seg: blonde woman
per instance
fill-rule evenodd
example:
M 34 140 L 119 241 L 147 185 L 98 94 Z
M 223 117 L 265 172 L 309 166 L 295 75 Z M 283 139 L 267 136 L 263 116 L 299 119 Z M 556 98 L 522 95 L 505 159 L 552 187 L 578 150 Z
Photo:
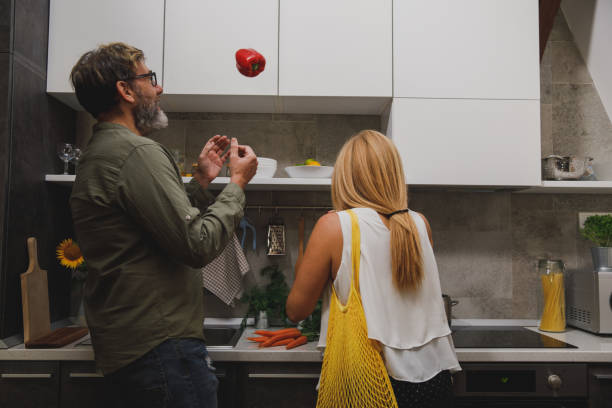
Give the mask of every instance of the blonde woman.
M 452 405 L 451 373 L 460 370 L 445 313 L 429 224 L 423 215 L 408 209 L 407 191 L 400 157 L 392 141 L 377 131 L 363 130 L 347 141 L 338 155 L 332 179 L 332 200 L 335 211 L 322 216 L 314 227 L 303 258 L 296 261 L 296 278 L 286 303 L 287 316 L 293 321 L 300 321 L 312 313 L 318 299 L 323 295 L 323 311 L 319 347 L 325 348 L 332 283 L 340 300 L 344 304 L 348 298 L 351 276 L 351 221 L 347 210 L 352 208 L 357 217 L 361 236 L 359 285 L 367 326 L 368 337 L 380 344 L 383 357 L 399 407 L 448 407 Z

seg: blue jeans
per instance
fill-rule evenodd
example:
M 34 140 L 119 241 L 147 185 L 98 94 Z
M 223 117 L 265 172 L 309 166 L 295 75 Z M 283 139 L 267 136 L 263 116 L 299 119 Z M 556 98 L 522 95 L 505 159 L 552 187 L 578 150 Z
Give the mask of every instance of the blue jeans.
M 117 402 L 117 407 L 142 407 L 185 408 L 189 407 L 208 408 L 217 408 L 217 392 L 218 382 L 204 342 L 198 339 L 169 339 L 154 348 L 140 358 L 115 372 L 105 376 L 108 385 Z

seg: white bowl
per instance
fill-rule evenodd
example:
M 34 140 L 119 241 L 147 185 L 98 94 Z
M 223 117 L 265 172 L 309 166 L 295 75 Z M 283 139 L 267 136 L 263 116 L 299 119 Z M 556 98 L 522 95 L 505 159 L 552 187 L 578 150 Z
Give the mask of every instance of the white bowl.
M 257 157 L 258 163 L 256 173 L 254 178 L 273 178 L 277 168 L 277 161 L 274 159 Z
M 267 166 L 277 166 L 277 162 L 275 159 L 262 157 L 258 157 L 257 159 L 258 161 L 258 165 Z
M 285 170 L 291 178 L 331 178 L 333 171 L 333 167 L 329 166 L 321 166 L 304 165 L 300 166 L 295 166 L 285 167 Z

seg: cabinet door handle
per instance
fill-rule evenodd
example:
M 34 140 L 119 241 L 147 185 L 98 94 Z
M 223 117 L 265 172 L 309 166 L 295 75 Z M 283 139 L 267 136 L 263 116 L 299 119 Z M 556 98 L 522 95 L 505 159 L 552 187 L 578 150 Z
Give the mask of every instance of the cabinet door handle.
M 598 380 L 612 380 L 612 374 L 594 374 L 594 377 Z
M 249 373 L 248 376 L 250 378 L 269 378 L 290 379 L 312 379 L 319 378 L 320 374 L 310 373 Z
M 93 373 L 71 373 L 73 372 L 69 373 L 69 378 L 102 378 L 104 377 L 102 373 L 95 372 Z
M 4 373 L 0 375 L 0 378 L 7 379 L 47 379 L 52 378 L 52 374 L 46 373 Z

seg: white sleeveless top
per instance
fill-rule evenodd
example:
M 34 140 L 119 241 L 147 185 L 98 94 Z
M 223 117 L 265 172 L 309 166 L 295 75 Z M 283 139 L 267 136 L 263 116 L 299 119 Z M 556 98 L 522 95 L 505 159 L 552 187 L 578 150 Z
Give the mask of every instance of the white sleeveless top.
M 427 381 L 443 370 L 461 371 L 454 348 L 444 308 L 437 266 L 424 221 L 416 212 L 409 212 L 417 227 L 421 245 L 424 271 L 424 278 L 419 289 L 413 292 L 401 292 L 393 286 L 391 263 L 390 232 L 375 210 L 367 208 L 355 208 L 354 212 L 357 216 L 361 233 L 360 290 L 368 331 L 368 337 L 381 343 L 386 366 L 390 376 L 397 380 L 413 382 Z M 337 213 L 342 227 L 343 241 L 342 257 L 334 285 L 340 301 L 345 304 L 348 298 L 352 273 L 351 256 L 351 220 L 349 214 L 343 211 Z M 321 328 L 318 347 L 325 348 L 331 295 L 331 288 L 328 283 L 323 296 Z

